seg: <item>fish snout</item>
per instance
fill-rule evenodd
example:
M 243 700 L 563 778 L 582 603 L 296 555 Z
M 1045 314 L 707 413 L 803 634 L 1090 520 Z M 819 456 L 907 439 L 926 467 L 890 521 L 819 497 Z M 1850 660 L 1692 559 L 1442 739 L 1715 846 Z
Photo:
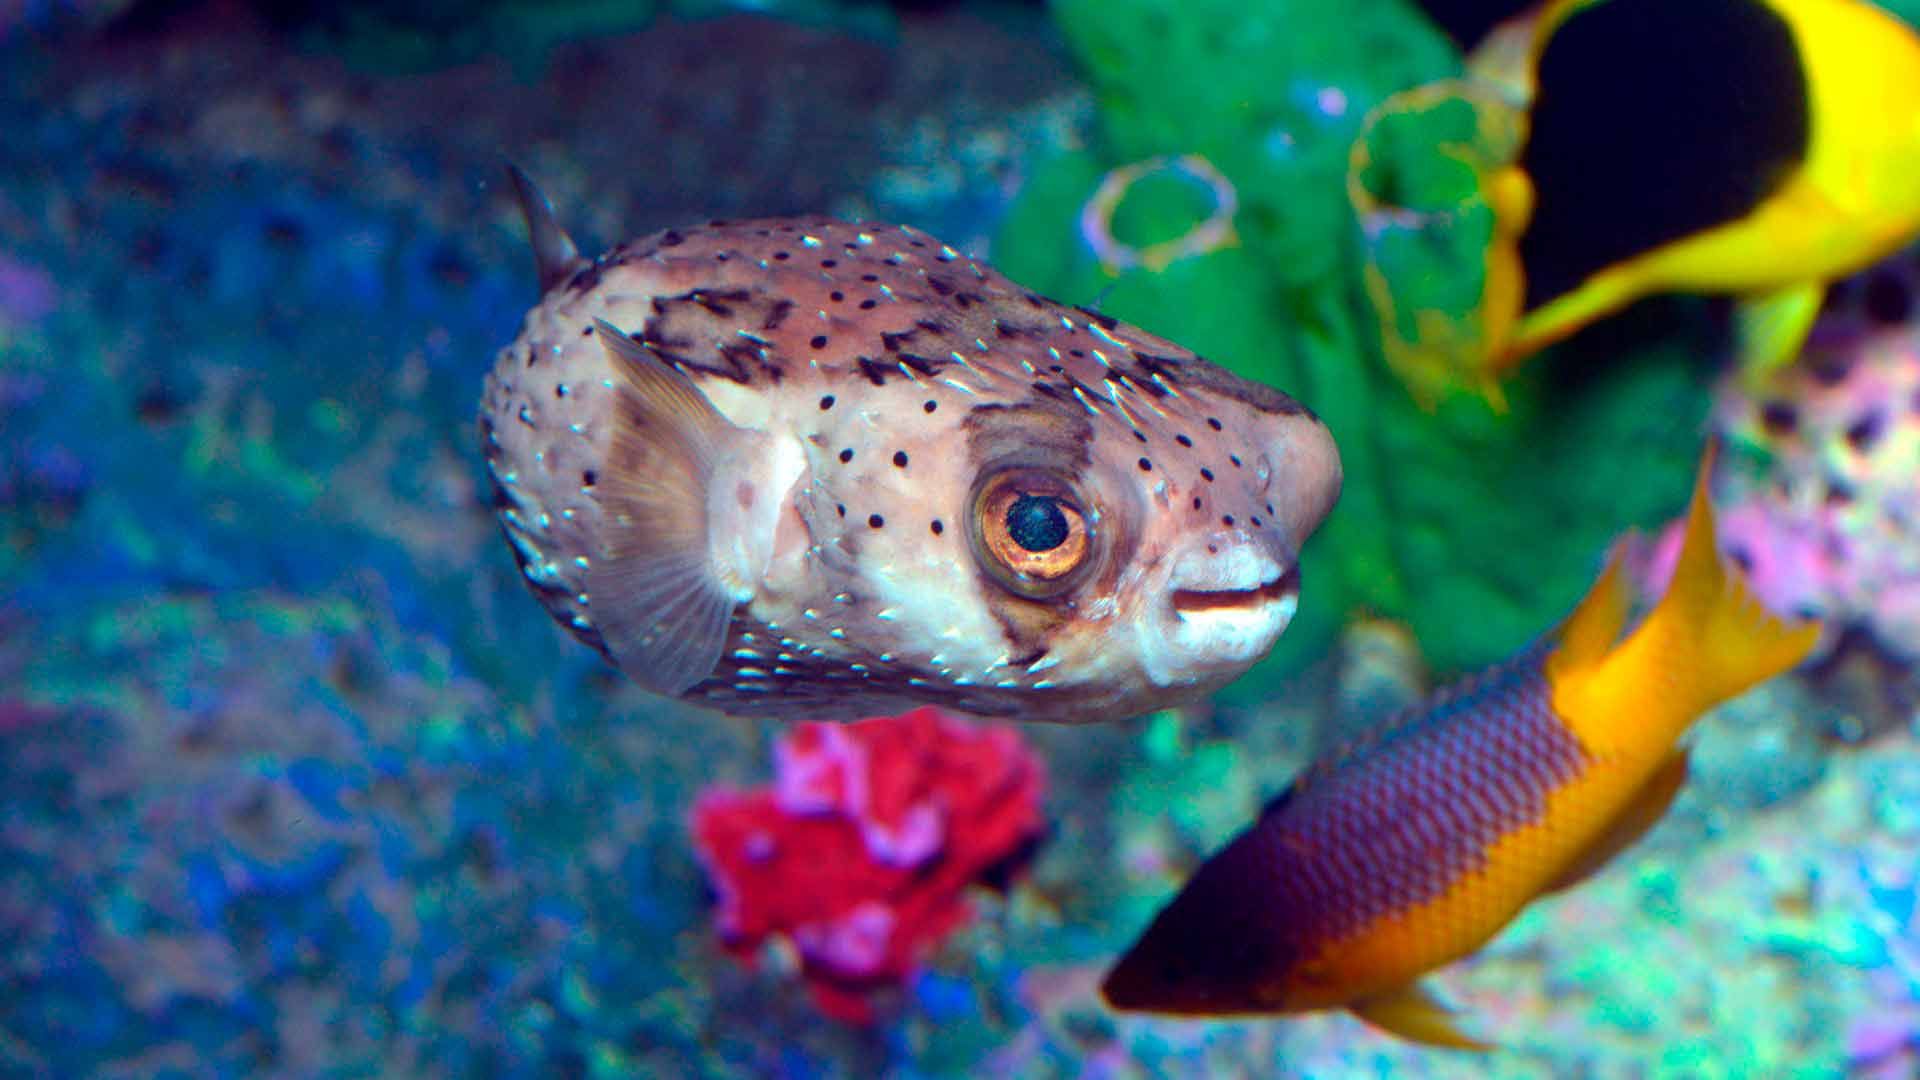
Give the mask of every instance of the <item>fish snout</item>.
M 1266 493 L 1274 508 L 1275 525 L 1292 551 L 1298 552 L 1333 509 L 1343 486 L 1343 468 L 1338 448 L 1328 427 L 1309 412 L 1276 417 L 1276 430 L 1269 440 L 1258 467 L 1265 472 Z
M 1227 529 L 1196 538 L 1170 557 L 1159 600 L 1159 617 L 1148 621 L 1144 651 L 1150 676 L 1163 685 L 1179 682 L 1207 682 L 1232 678 L 1266 654 L 1287 626 L 1297 609 L 1300 577 L 1297 562 L 1271 529 Z

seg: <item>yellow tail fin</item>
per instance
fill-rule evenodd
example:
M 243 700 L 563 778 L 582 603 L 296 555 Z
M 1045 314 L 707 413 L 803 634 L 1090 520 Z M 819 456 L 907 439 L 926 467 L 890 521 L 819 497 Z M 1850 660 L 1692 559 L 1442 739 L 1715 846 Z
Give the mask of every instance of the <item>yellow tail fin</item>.
M 1814 646 L 1821 629 L 1816 621 L 1792 623 L 1766 610 L 1744 579 L 1719 552 L 1708 486 L 1715 451 L 1710 446 L 1700 466 L 1685 528 L 1684 539 L 1669 587 L 1633 638 L 1645 639 L 1646 661 L 1659 664 L 1689 715 L 1686 719 L 1798 664 Z

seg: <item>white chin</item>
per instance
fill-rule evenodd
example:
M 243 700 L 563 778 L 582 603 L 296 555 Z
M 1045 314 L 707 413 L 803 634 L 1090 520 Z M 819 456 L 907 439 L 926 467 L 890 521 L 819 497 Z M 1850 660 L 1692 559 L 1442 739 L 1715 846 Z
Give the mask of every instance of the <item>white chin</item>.
M 1284 577 L 1252 589 L 1211 591 L 1176 590 L 1165 618 L 1146 630 L 1143 653 L 1148 676 L 1156 683 L 1165 686 L 1231 679 L 1266 655 L 1293 618 L 1298 608 L 1298 571 L 1289 571 Z

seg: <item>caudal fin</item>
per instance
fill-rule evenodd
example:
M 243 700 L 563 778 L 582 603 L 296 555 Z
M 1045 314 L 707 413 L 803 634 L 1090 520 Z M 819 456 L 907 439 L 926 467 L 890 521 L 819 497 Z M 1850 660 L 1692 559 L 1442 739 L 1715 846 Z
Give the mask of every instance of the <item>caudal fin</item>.
M 1702 462 L 1692 498 L 1681 549 L 1668 590 L 1633 637 L 1644 640 L 1645 662 L 1659 663 L 1695 714 L 1797 665 L 1813 647 L 1822 628 L 1816 621 L 1790 622 L 1768 611 L 1753 593 L 1742 576 L 1718 551 L 1714 515 L 1708 496 L 1708 482 L 1714 456 L 1711 446 Z

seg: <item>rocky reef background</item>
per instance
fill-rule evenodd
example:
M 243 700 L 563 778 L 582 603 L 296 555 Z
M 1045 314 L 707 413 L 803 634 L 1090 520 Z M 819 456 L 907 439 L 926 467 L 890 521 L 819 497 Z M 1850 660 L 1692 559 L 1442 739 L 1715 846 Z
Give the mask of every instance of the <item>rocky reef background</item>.
M 1320 741 L 1407 700 L 1440 672 L 1483 658 L 1565 609 L 1613 532 L 1677 509 L 1713 382 L 1699 305 L 1658 303 L 1582 346 L 1632 356 L 1622 375 L 1543 381 L 1506 421 L 1454 408 L 1433 422 L 1370 362 L 1365 308 L 1335 267 L 1361 260 L 1335 180 L 1366 101 L 1459 62 L 1413 8 L 1381 3 L 1355 49 L 1350 5 L 1293 0 L 1256 7 L 1291 59 L 1258 113 L 1186 128 L 1168 123 L 1236 92 L 1202 84 L 1227 5 L 799 4 L 750 15 L 691 5 L 29 3 L 0 8 L 0 1075 L 1203 1075 L 1283 1069 L 1305 1075 L 1689 1075 L 1719 1067 L 1907 1075 L 1920 1043 L 1920 751 L 1908 670 L 1870 643 L 1731 705 L 1702 724 L 1692 782 L 1668 822 L 1591 884 L 1535 907 L 1487 950 L 1437 980 L 1505 1050 L 1481 1064 L 1385 1040 L 1341 1016 L 1227 1025 L 1116 1017 L 1096 1002 L 1096 976 L 1204 854 L 1246 823 Z M 1026 737 L 1045 763 L 1047 836 L 1019 885 L 974 898 L 977 916 L 862 1026 L 823 1018 L 778 949 L 749 972 L 722 948 L 688 820 L 702 784 L 765 782 L 774 731 L 660 704 L 565 638 L 527 599 L 491 518 L 471 430 L 479 377 L 532 298 L 531 261 L 499 167 L 509 155 L 538 176 L 586 247 L 702 216 L 822 211 L 911 222 L 1050 290 L 1224 353 L 1275 350 L 1265 374 L 1354 428 L 1353 460 L 1389 479 L 1400 454 L 1436 464 L 1375 488 L 1307 559 L 1308 593 L 1328 596 L 1288 658 L 1214 707 Z M 1124 275 L 1105 272 L 1078 215 L 1102 177 L 1142 156 L 1209 152 L 1246 207 L 1235 247 Z M 1489 545 L 1526 531 L 1535 472 L 1467 470 L 1553 429 L 1562 467 L 1612 462 L 1650 416 L 1666 425 L 1634 449 L 1667 466 L 1609 507 L 1599 481 L 1570 497 L 1580 528 L 1546 560 L 1488 579 Z M 1184 229 L 1179 194 L 1141 212 L 1142 248 Z M 1427 631 L 1494 596 L 1495 629 L 1443 640 Z M 1131 57 L 1158 55 L 1175 75 L 1159 86 L 1122 79 Z M 1365 546 L 1402 527 L 1397 551 Z

